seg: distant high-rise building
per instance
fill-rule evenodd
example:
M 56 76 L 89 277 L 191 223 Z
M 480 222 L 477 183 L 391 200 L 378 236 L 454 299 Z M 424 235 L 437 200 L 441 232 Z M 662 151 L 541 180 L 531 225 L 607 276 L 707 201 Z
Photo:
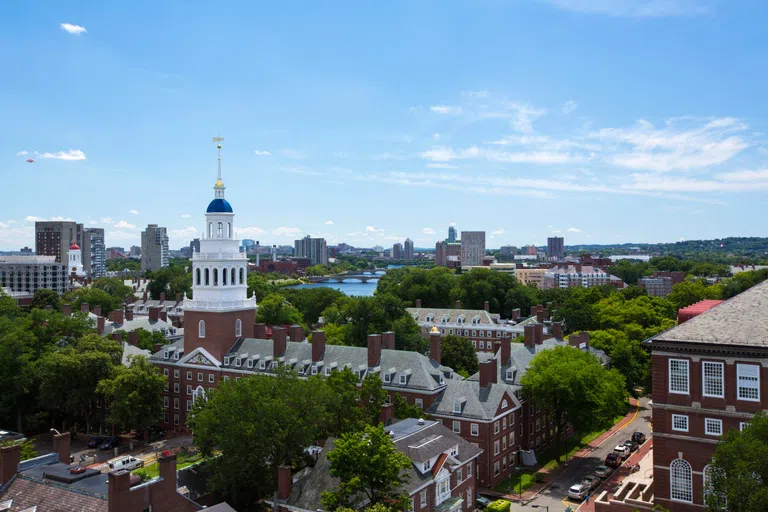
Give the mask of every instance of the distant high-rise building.
M 139 246 L 131 246 L 129 252 L 128 256 L 131 258 L 140 258 L 141 256 L 141 247 Z
M 242 253 L 243 252 L 247 253 L 251 251 L 253 247 L 255 247 L 256 243 L 254 240 L 250 239 L 243 239 L 241 242 Z
M 469 266 L 478 266 L 482 265 L 483 258 L 485 255 L 485 231 L 461 231 L 461 263 L 462 267 Z
M 82 262 L 87 276 L 92 279 L 103 277 L 106 275 L 106 254 L 104 228 L 84 228 L 82 239 Z
M 446 266 L 453 268 L 457 266 L 461 252 L 461 243 L 456 242 L 452 243 L 446 242 L 437 242 L 435 250 L 436 254 L 435 264 L 441 266 Z
M 32 255 L 4 256 L 0 257 L 0 288 L 10 290 L 11 295 L 32 295 L 39 289 L 50 289 L 59 294 L 65 293 L 69 274 L 67 266 L 69 255 L 69 245 L 63 262 L 57 262 L 54 255 Z
M 43 221 L 35 223 L 35 231 L 36 255 L 43 255 L 54 256 L 56 262 L 63 263 L 67 263 L 69 247 L 74 243 L 78 245 L 82 244 L 83 225 L 72 221 Z
M 196 238 L 191 241 L 190 242 L 189 246 L 191 254 L 197 253 L 200 252 L 200 238 Z
M 449 226 L 448 231 L 448 237 L 446 241 L 449 243 L 454 243 L 456 242 L 457 232 L 456 228 L 453 226 Z
M 565 256 L 564 249 L 564 237 L 549 237 L 547 243 L 547 255 L 552 258 L 562 258 Z
M 143 271 L 150 270 L 156 270 L 168 266 L 169 252 L 169 239 L 166 229 L 155 224 L 149 224 L 146 229 L 141 235 L 141 268 Z
M 395 260 L 402 260 L 404 257 L 403 245 L 400 243 L 395 243 L 392 249 L 391 258 Z
M 304 238 L 299 240 L 295 240 L 294 245 L 294 255 L 298 258 L 306 258 L 310 260 L 312 266 L 319 264 L 324 265 L 328 265 L 327 246 L 325 238 L 311 238 L 309 235 Z
M 528 245 L 530 246 L 525 246 L 524 250 L 524 254 L 529 255 L 536 256 L 537 254 L 537 247 L 534 245 Z
M 409 238 L 408 237 L 405 241 L 404 246 L 404 259 L 407 260 L 413 260 L 414 258 L 414 246 L 413 241 Z

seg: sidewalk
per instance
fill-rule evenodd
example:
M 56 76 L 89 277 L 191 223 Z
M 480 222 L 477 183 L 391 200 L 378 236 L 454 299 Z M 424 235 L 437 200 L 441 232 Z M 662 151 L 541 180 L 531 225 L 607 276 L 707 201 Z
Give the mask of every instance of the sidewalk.
M 570 464 L 588 456 L 591 452 L 616 433 L 623 429 L 634 421 L 639 412 L 639 400 L 630 397 L 630 410 L 620 421 L 615 424 L 608 430 L 593 440 L 585 447 L 573 455 L 566 463 L 562 463 L 553 469 L 543 469 L 538 472 L 543 475 L 544 481 L 540 483 L 533 483 L 523 494 L 521 500 L 518 494 L 505 494 L 490 490 L 486 491 L 482 491 L 482 495 L 492 496 L 509 500 L 515 502 L 527 502 L 533 499 L 544 490 L 564 472 L 568 468 Z

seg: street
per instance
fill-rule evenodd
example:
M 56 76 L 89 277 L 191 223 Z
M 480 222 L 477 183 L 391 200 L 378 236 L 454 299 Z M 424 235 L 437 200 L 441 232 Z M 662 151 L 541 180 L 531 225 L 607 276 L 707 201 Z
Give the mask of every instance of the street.
M 570 505 L 575 511 L 583 504 L 579 501 L 571 500 L 567 497 L 568 488 L 572 485 L 580 482 L 583 477 L 592 473 L 605 459 L 608 453 L 612 452 L 615 446 L 629 439 L 632 433 L 636 431 L 643 432 L 649 440 L 652 434 L 650 425 L 651 411 L 647 399 L 643 397 L 640 401 L 638 412 L 631 422 L 608 438 L 599 446 L 585 457 L 569 462 L 570 466 L 562 473 L 543 491 L 536 498 L 525 504 L 512 503 L 510 511 L 527 511 L 536 508 L 550 512 L 563 511 Z M 603 489 L 604 481 L 600 487 L 592 492 L 592 496 L 597 496 Z

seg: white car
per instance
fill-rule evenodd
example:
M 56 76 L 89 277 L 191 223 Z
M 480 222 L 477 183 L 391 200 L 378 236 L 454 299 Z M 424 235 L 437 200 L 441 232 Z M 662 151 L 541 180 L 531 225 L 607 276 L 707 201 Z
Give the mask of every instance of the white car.
M 573 499 L 582 500 L 585 498 L 589 491 L 589 487 L 583 483 L 579 483 L 571 486 L 568 491 L 568 497 Z
M 623 445 L 618 445 L 614 448 L 614 452 L 618 455 L 623 459 L 629 458 L 630 452 L 631 454 L 630 449 L 622 444 Z
M 123 456 L 110 460 L 107 464 L 111 470 L 126 470 L 130 471 L 136 469 L 144 467 L 144 462 L 136 457 L 130 456 Z

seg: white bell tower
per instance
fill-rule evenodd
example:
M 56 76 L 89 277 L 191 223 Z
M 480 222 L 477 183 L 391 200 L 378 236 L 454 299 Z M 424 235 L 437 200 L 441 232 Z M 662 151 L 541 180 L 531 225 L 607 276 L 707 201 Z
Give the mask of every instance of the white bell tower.
M 68 252 L 68 272 L 70 275 L 73 274 L 79 278 L 85 277 L 84 268 L 82 262 L 82 253 L 80 248 L 76 242 L 72 242 Z

